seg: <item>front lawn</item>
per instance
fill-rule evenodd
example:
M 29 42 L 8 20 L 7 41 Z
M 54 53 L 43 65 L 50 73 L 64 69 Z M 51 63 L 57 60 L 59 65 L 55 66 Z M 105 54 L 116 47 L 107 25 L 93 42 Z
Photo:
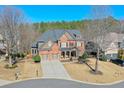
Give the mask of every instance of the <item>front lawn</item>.
M 5 66 L 7 63 L 5 62 L 0 62 L 0 79 L 7 80 L 15 80 L 15 74 L 16 72 L 20 72 L 19 79 L 20 81 L 20 79 L 24 79 L 33 78 L 42 77 L 42 73 L 41 64 L 39 63 L 34 63 L 31 58 L 29 59 L 24 59 L 23 62 L 19 62 L 15 64 L 19 67 L 11 69 L 6 69 Z
M 120 80 L 124 80 L 124 68 L 109 62 L 104 62 L 100 61 L 99 64 L 99 70 L 104 74 L 100 75 L 95 75 L 90 73 L 90 69 L 87 65 L 83 64 L 76 63 L 70 64 L 71 63 L 65 64 L 64 65 L 64 66 L 69 74 L 72 78 L 77 80 L 89 82 L 98 83 L 108 83 Z M 95 64 L 95 59 L 89 59 L 89 60 L 88 64 L 94 68 Z

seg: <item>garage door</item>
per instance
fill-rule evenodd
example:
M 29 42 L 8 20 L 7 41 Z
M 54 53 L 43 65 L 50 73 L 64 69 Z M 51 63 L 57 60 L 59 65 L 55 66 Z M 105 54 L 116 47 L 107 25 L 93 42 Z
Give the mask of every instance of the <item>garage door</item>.
M 43 55 L 41 56 L 41 60 L 48 60 L 46 61 L 51 60 L 55 60 L 59 59 L 59 58 L 58 54 L 53 54 L 51 55 Z
M 48 60 L 48 55 L 42 55 L 42 60 Z
M 54 60 L 58 59 L 58 54 L 54 54 L 53 57 Z

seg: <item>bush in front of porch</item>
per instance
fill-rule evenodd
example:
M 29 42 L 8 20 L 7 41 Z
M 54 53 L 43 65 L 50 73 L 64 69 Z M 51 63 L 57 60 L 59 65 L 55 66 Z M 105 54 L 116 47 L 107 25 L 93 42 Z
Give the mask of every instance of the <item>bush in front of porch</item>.
M 84 52 L 83 55 L 78 58 L 78 59 L 80 63 L 85 62 L 88 60 L 86 59 L 90 57 L 89 56 L 87 52 Z
M 33 61 L 36 63 L 39 63 L 41 61 L 41 57 L 38 55 L 37 55 L 33 57 Z

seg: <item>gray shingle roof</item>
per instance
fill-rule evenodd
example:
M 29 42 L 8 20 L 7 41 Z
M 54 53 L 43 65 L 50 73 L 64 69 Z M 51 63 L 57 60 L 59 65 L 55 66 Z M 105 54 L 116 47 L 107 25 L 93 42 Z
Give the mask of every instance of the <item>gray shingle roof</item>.
M 78 30 L 50 30 L 45 32 L 32 44 L 32 47 L 36 47 L 37 46 L 37 42 L 44 42 L 45 43 L 49 41 L 47 40 L 51 40 L 53 42 L 59 40 L 60 37 L 66 32 L 68 32 L 73 38 L 74 39 L 76 40 L 77 38 L 76 39 L 74 35 L 81 35 L 80 31 Z
M 116 42 L 122 42 L 124 39 L 124 34 L 114 33 L 116 32 L 112 32 L 108 33 L 105 37 L 106 42 L 107 41 Z
M 119 34 L 115 32 L 112 32 L 108 33 L 105 37 L 105 42 L 104 40 L 105 45 L 104 43 L 105 46 L 103 48 L 104 50 L 108 48 L 111 43 L 114 42 L 114 44 L 118 44 L 116 43 L 121 42 L 124 40 L 124 34 Z

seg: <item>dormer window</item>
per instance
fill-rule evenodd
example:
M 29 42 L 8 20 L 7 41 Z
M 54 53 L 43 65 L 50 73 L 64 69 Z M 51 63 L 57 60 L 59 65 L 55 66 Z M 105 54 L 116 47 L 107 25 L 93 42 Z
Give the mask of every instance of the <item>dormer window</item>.
M 77 47 L 81 47 L 81 42 L 78 41 L 77 43 Z
M 52 42 L 50 41 L 48 41 L 48 46 L 51 47 L 52 46 Z
M 80 39 L 80 35 L 73 34 L 75 38 Z
M 65 48 L 67 43 L 65 42 L 63 42 L 59 45 L 61 45 L 61 48 Z
M 72 34 L 76 37 L 78 35 L 74 34 Z
M 37 48 L 32 48 L 32 52 L 31 50 L 32 55 L 37 55 L 38 53 Z

